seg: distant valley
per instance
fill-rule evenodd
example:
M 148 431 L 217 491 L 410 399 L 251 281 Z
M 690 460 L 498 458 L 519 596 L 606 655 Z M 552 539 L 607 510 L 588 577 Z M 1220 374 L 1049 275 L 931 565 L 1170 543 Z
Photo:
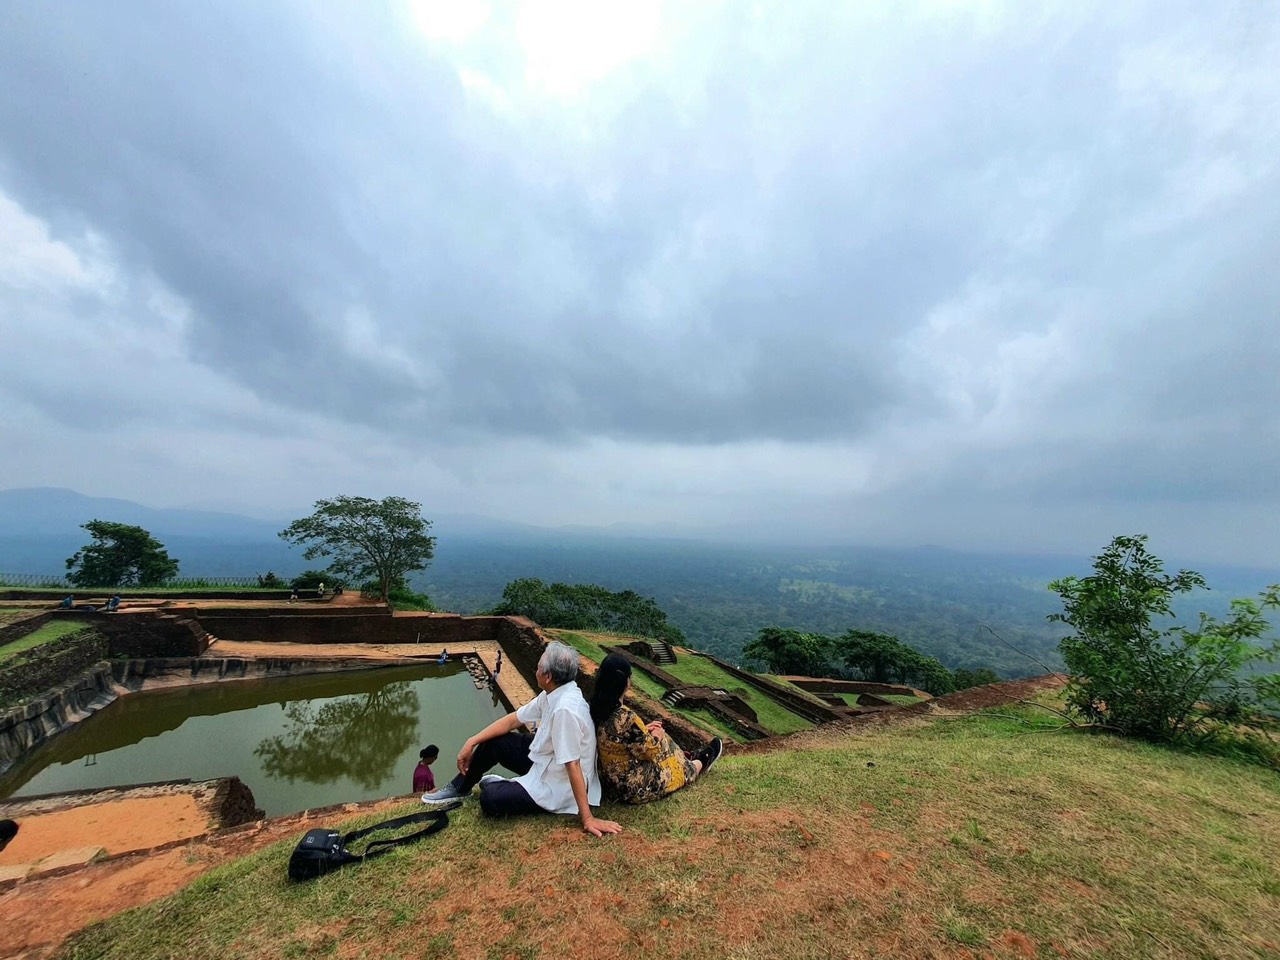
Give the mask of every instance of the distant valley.
M 507 582 L 522 576 L 632 590 L 653 598 L 694 646 L 734 660 L 761 627 L 774 625 L 830 634 L 856 628 L 890 632 L 954 669 L 990 666 L 1006 677 L 1042 673 L 1043 668 L 1016 649 L 1057 668 L 1056 644 L 1063 628 L 1044 619 L 1059 606 L 1045 585 L 1054 577 L 1088 573 L 1089 558 L 972 554 L 927 547 L 909 549 L 747 546 L 689 540 L 640 538 L 579 529 L 558 530 L 507 524 L 476 517 L 431 516 L 438 539 L 435 562 L 413 582 L 443 609 L 472 614 L 494 606 Z M 127 501 L 85 497 L 67 489 L 0 490 L 0 574 L 61 574 L 65 560 L 86 541 L 78 525 L 96 517 L 145 526 L 181 563 L 182 576 L 245 576 L 273 571 L 287 577 L 313 565 L 275 535 L 291 518 L 274 522 L 225 513 L 155 509 Z M 1194 597 L 1184 615 L 1203 609 L 1222 614 L 1231 598 L 1252 595 L 1268 583 L 1280 580 L 1280 572 L 1206 566 L 1199 568 L 1214 590 Z

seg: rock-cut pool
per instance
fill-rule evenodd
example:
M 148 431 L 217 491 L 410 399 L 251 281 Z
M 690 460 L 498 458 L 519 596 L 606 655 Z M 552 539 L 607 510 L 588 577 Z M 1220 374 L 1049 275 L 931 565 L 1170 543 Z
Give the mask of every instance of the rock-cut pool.
M 437 743 L 441 756 L 432 768 L 439 786 L 457 773 L 453 759 L 463 740 L 507 711 L 494 691 L 477 690 L 465 668 L 457 663 L 245 681 L 225 681 L 126 695 L 28 755 L 0 778 L 0 799 L 188 778 L 198 780 L 234 775 L 246 783 L 269 817 L 325 805 L 409 794 L 420 748 Z

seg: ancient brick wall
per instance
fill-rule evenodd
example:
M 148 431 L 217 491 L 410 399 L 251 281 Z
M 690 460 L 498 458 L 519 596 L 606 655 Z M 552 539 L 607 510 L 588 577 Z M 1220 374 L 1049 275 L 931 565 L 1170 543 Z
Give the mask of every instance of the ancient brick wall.
M 238 777 L 232 776 L 219 780 L 212 805 L 211 818 L 219 829 L 264 819 L 265 814 L 264 810 L 256 806 L 256 801 L 252 792 Z
M 210 639 L 198 623 L 185 617 L 156 613 L 139 613 L 107 614 L 95 614 L 94 626 L 110 640 L 110 656 L 138 658 L 182 656 L 200 656 L 209 645 Z

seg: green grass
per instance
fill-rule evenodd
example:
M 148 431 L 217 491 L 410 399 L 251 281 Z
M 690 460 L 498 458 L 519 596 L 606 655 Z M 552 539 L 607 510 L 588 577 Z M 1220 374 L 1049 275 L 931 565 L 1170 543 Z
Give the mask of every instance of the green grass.
M 703 685 L 727 691 L 741 697 L 757 712 L 758 722 L 776 736 L 809 728 L 813 725 L 770 698 L 765 693 L 750 686 L 704 657 L 680 655 L 676 664 L 665 666 L 665 670 L 688 684 Z
M 0 646 L 0 664 L 16 655 L 86 629 L 85 622 L 69 620 L 55 620 L 44 624 L 31 633 L 11 643 Z
M 584 836 L 569 818 L 485 821 L 471 801 L 441 835 L 303 886 L 284 879 L 293 838 L 214 871 L 165 901 L 118 916 L 85 932 L 62 950 L 65 958 L 352 956 L 415 957 L 683 956 L 695 960 L 812 960 L 828 956 L 909 958 L 972 956 L 1066 958 L 1257 958 L 1277 956 L 1280 939 L 1280 778 L 1258 766 L 1058 729 L 1058 717 L 1008 706 L 995 715 L 821 734 L 805 750 L 725 756 L 705 779 L 663 801 L 642 807 L 606 807 L 603 814 L 624 824 L 623 835 L 599 840 Z M 367 819 L 330 825 L 349 830 Z

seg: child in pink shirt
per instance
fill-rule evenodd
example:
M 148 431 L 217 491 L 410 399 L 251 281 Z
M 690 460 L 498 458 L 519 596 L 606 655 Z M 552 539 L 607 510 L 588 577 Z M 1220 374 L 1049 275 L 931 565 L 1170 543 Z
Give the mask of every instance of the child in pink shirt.
M 413 778 L 413 793 L 421 793 L 435 790 L 434 776 L 430 766 L 438 757 L 439 753 L 438 747 L 433 744 L 426 747 L 420 751 L 420 759 L 414 771 Z

